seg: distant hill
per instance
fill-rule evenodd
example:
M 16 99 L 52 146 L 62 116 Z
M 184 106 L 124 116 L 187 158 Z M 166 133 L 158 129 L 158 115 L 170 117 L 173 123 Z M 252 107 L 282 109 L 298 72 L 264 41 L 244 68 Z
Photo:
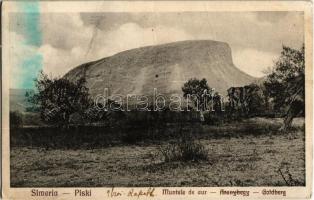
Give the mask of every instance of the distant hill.
M 77 80 L 78 78 L 85 77 L 92 96 L 103 94 L 104 88 L 109 88 L 110 94 L 119 94 L 124 95 L 128 94 L 149 95 L 153 95 L 153 88 L 157 88 L 159 93 L 166 94 L 182 94 L 181 87 L 188 79 L 195 78 L 206 78 L 210 87 L 215 88 L 219 93 L 226 94 L 227 89 L 232 86 L 242 86 L 253 82 L 257 79 L 249 75 L 238 69 L 233 63 L 230 46 L 227 43 L 208 40 L 191 40 L 138 48 L 121 52 L 112 56 L 108 57 L 92 62 L 83 64 L 73 69 L 64 76 L 73 81 Z
M 195 78 L 206 78 L 210 87 L 214 88 L 222 94 L 226 95 L 226 91 L 229 87 L 236 86 L 241 86 L 255 82 L 259 83 L 262 79 L 255 78 L 238 69 L 233 63 L 231 49 L 227 43 L 208 40 L 191 40 L 138 48 L 121 52 L 112 56 L 101 59 L 96 61 L 83 64 L 69 71 L 64 77 L 74 81 L 81 77 L 85 77 L 87 82 L 87 86 L 91 95 L 95 96 L 99 94 L 103 94 L 104 88 L 109 88 L 111 95 L 116 94 L 126 95 L 127 94 L 147 95 L 149 96 L 153 94 L 153 89 L 157 88 L 159 93 L 167 95 L 172 94 L 182 94 L 181 87 L 188 79 Z M 33 90 L 28 89 L 10 89 L 10 111 L 17 110 L 23 112 L 31 105 L 26 100 L 25 93 Z
M 10 89 L 10 111 L 14 111 L 25 112 L 27 107 L 31 106 L 31 105 L 27 100 L 25 96 L 26 92 L 31 92 L 34 90 L 28 89 Z

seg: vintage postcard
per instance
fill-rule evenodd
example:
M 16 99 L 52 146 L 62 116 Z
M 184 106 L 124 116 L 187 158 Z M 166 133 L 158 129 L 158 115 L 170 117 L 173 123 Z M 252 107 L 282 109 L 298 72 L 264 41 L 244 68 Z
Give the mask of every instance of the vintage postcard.
M 157 199 L 309 199 L 312 193 L 313 76 L 312 71 L 313 52 L 312 48 L 312 1 L 150 1 L 4 1 L 2 7 L 2 199 L 113 199 Z

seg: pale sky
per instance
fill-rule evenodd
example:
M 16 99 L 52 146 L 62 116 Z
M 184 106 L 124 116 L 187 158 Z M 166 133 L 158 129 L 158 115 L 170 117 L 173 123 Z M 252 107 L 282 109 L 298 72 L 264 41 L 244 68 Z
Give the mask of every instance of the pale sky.
M 231 46 L 234 64 L 243 71 L 255 77 L 262 77 L 266 69 L 272 66 L 274 61 L 280 54 L 283 44 L 295 48 L 300 48 L 304 41 L 303 12 L 191 12 L 169 13 L 150 13 L 69 13 L 45 13 L 38 16 L 38 27 L 41 34 L 40 42 L 27 42 L 26 38 L 32 37 L 26 33 L 21 14 L 11 15 L 10 24 L 10 35 L 12 60 L 11 77 L 19 77 L 28 69 L 21 70 L 20 59 L 35 52 L 42 56 L 42 67 L 45 72 L 53 76 L 62 76 L 71 69 L 83 63 L 110 56 L 118 52 L 138 47 L 185 40 L 194 40 L 205 39 L 226 42 Z M 20 87 L 16 80 L 11 80 L 11 88 Z

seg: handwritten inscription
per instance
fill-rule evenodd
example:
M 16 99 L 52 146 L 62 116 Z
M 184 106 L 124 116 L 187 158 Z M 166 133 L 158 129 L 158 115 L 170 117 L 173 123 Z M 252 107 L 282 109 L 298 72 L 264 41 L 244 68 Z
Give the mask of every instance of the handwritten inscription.
M 142 191 L 144 190 L 135 191 L 137 190 L 132 189 L 128 192 L 128 196 L 131 197 L 138 197 L 138 198 L 143 196 L 148 197 L 152 197 L 156 196 L 154 194 L 155 188 L 147 188 L 149 189 Z
M 117 197 L 124 196 L 140 198 L 141 197 L 154 197 L 155 195 L 155 188 L 150 188 L 142 190 L 143 189 L 135 189 L 133 188 L 129 190 L 125 193 L 124 191 L 119 191 L 114 188 L 109 189 L 111 190 L 107 190 L 107 196 L 112 198 Z
M 108 197 L 117 197 L 122 196 L 122 192 L 116 191 L 115 190 L 113 187 L 111 190 L 107 190 L 107 193 Z

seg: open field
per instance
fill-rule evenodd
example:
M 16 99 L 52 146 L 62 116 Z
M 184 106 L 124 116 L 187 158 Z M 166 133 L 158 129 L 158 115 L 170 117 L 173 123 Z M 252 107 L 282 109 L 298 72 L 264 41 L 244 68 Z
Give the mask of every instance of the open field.
M 224 137 L 217 137 L 220 130 L 223 136 L 223 127 L 211 126 L 203 126 L 203 133 L 197 138 L 205 147 L 208 157 L 208 161 L 190 162 L 165 162 L 159 150 L 173 140 L 150 143 L 143 142 L 131 145 L 122 144 L 92 149 L 67 149 L 32 147 L 25 146 L 21 147 L 11 147 L 11 187 L 45 187 L 88 186 L 92 187 L 103 186 L 272 186 L 299 185 L 305 185 L 305 150 L 304 119 L 301 118 L 294 120 L 294 129 L 291 134 L 276 132 L 267 132 L 266 125 L 279 124 L 281 119 L 249 119 L 246 123 L 254 122 L 265 126 L 265 134 L 230 134 Z M 215 131 L 216 137 L 209 136 Z M 241 127 L 237 126 L 237 133 Z M 280 169 L 283 175 L 278 171 Z

